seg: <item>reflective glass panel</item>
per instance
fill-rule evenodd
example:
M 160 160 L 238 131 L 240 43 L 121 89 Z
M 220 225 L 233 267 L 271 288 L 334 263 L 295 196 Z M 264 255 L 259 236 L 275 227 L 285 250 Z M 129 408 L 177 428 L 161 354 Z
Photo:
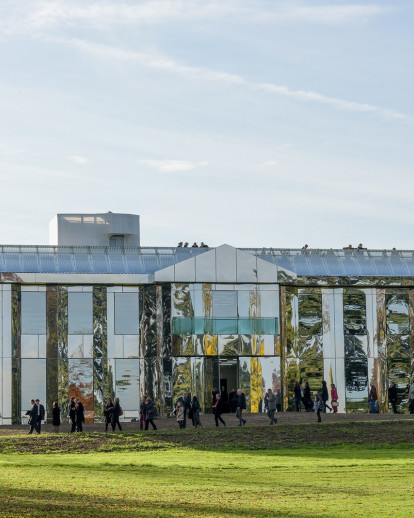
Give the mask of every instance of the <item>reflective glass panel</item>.
M 139 304 L 138 293 L 115 293 L 115 334 L 124 334 L 135 335 L 139 334 Z
M 139 345 L 139 337 L 136 335 L 125 335 L 124 338 L 124 358 L 138 357 Z
M 68 373 L 69 393 L 69 397 L 75 397 L 80 399 L 84 406 L 85 410 L 89 411 L 93 410 L 93 359 L 68 359 Z
M 236 318 L 237 316 L 237 291 L 229 291 L 213 291 L 213 317 Z
M 115 382 L 116 389 L 116 397 L 120 397 L 120 404 L 123 409 L 131 411 L 139 409 L 139 360 L 131 359 L 116 359 L 116 384 Z
M 21 391 L 22 411 L 30 409 L 30 400 L 38 398 L 42 404 L 46 407 L 46 359 L 21 359 Z
M 314 293 L 312 294 L 302 294 L 298 294 L 299 333 L 302 335 L 313 334 L 311 335 L 322 334 L 322 301 L 321 294 Z
M 344 331 L 344 335 L 365 335 L 367 331 L 366 322 L 366 300 L 365 293 L 361 292 L 348 292 L 344 291 L 343 298 L 343 309 Z
M 21 330 L 22 334 L 46 334 L 46 292 L 21 292 Z
M 174 317 L 173 320 L 173 334 L 178 334 L 176 335 L 185 334 L 191 334 L 193 331 L 193 318 L 189 317 Z M 197 319 L 200 320 L 203 322 L 203 319 Z
M 21 335 L 21 358 L 37 358 L 39 354 L 38 335 Z
M 408 294 L 402 293 L 398 294 L 386 295 L 386 309 L 387 329 L 387 333 L 390 334 L 404 335 L 409 334 L 409 316 L 408 309 L 409 305 L 408 300 Z
M 278 317 L 278 301 L 279 293 L 276 291 L 260 291 L 258 294 L 258 306 L 260 303 L 260 317 Z
M 69 334 L 93 334 L 92 293 L 84 293 L 70 292 L 68 295 L 68 330 Z

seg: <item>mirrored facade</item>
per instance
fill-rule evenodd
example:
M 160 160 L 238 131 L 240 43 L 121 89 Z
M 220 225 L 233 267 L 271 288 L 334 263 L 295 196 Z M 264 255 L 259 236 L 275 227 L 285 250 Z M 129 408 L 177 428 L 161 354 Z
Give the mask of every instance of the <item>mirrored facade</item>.
M 340 412 L 367 412 L 369 384 L 376 384 L 381 412 L 388 411 L 388 386 L 390 381 L 397 383 L 399 412 L 407 412 L 409 383 L 413 376 L 414 354 L 414 290 L 409 276 L 411 255 L 367 252 L 321 251 L 239 250 L 226 246 L 202 250 L 97 248 L 37 247 L 1 247 L 0 260 L 0 425 L 23 422 L 31 398 L 39 398 L 45 403 L 48 419 L 55 399 L 63 409 L 71 396 L 81 397 L 90 421 L 102 419 L 105 398 L 119 396 L 126 420 L 138 418 L 141 394 L 147 394 L 155 401 L 159 415 L 169 415 L 177 398 L 185 392 L 197 394 L 204 412 L 211 412 L 213 389 L 229 392 L 240 387 L 246 395 L 248 412 L 264 412 L 264 393 L 270 388 L 281 394 L 284 410 L 292 409 L 294 381 L 308 382 L 312 390 L 320 390 L 323 379 L 337 386 Z M 381 276 L 375 276 L 372 266 L 383 271 Z M 17 259 L 21 268 L 10 272 Z M 86 265 L 97 272 L 85 271 Z

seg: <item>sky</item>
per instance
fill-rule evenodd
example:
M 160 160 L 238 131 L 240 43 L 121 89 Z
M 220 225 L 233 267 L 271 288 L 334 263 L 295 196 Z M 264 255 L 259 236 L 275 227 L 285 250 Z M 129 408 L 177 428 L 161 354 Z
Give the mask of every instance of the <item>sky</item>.
M 414 39 L 412 34 L 414 7 L 412 0 L 388 1 L 203 0 L 68 1 L 4 0 L 0 1 L 0 244 L 48 244 L 48 223 L 55 213 L 118 212 L 140 214 L 142 246 L 174 246 L 180 241 L 204 241 L 210 246 L 300 248 L 306 243 L 311 248 L 341 248 L 349 244 L 378 248 L 414 249 L 414 101 Z

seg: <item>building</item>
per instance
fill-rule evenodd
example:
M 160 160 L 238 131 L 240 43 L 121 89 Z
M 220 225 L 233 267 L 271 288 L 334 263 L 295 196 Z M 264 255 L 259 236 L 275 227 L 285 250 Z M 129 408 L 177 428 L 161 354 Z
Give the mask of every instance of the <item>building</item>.
M 239 386 L 245 392 L 249 411 L 263 412 L 263 394 L 269 387 L 282 392 L 284 409 L 291 409 L 293 380 L 308 380 L 312 389 L 320 389 L 322 379 L 336 384 L 339 395 L 339 411 L 367 411 L 368 383 L 374 381 L 378 389 L 380 411 L 388 411 L 387 389 L 390 379 L 398 384 L 400 410 L 407 411 L 407 397 L 414 356 L 414 252 L 389 250 L 237 249 L 228 245 L 211 248 L 149 248 L 129 245 L 126 237 L 139 240 L 139 220 L 123 215 L 71 215 L 79 237 L 53 223 L 55 246 L 0 246 L 0 425 L 22 422 L 32 396 L 46 402 L 47 416 L 55 399 L 63 409 L 71 395 L 82 397 L 89 420 L 102 418 L 106 395 L 120 396 L 125 420 L 138 417 L 140 394 L 146 393 L 156 401 L 159 415 L 169 415 L 176 397 L 184 392 L 197 393 L 204 411 L 210 411 L 212 388 L 224 387 L 228 391 Z M 111 218 L 110 224 L 98 223 L 98 218 Z M 101 246 L 93 246 L 103 235 L 106 240 Z M 124 236 L 123 240 L 109 241 L 114 236 Z M 111 228 L 102 233 L 100 225 Z

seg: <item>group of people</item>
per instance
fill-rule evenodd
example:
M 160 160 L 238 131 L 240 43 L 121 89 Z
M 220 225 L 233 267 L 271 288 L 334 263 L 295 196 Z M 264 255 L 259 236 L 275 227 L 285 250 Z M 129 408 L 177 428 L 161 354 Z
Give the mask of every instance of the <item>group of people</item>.
M 150 423 L 153 429 L 157 430 L 154 420 L 156 416 L 156 408 L 151 398 L 145 395 L 143 395 L 141 399 L 140 410 L 140 430 L 148 430 Z
M 194 248 L 199 248 L 197 247 L 204 248 L 208 248 L 208 245 L 203 242 L 201 242 L 200 247 L 195 241 L 191 247 Z M 178 248 L 185 247 L 189 247 L 189 243 L 188 242 L 182 243 L 184 242 L 179 242 L 177 246 Z
M 120 405 L 120 401 L 118 397 L 116 397 L 113 402 L 111 397 L 108 397 L 104 408 L 105 426 L 105 431 L 108 431 L 109 424 L 111 424 L 112 431 L 115 431 L 117 425 L 121 432 L 122 428 L 119 419 L 123 414 L 123 410 Z
M 192 425 L 194 428 L 198 427 L 202 427 L 200 418 L 201 408 L 200 404 L 196 395 L 191 396 L 191 394 L 185 393 L 179 397 L 175 403 L 174 408 L 174 412 L 180 429 L 183 429 L 187 427 L 187 417 L 192 420 Z
M 308 382 L 306 381 L 301 384 L 297 379 L 294 383 L 294 405 L 295 411 L 299 412 L 303 409 L 309 412 L 317 411 L 315 398 L 318 394 L 323 403 L 322 412 L 326 412 L 326 408 L 331 412 L 337 413 L 339 404 L 338 401 L 338 393 L 335 384 L 331 383 L 331 408 L 327 403 L 329 400 L 329 393 L 326 380 L 322 381 L 322 386 L 320 392 L 314 390 L 312 398 L 311 390 Z M 319 398 L 317 398 L 318 402 Z

